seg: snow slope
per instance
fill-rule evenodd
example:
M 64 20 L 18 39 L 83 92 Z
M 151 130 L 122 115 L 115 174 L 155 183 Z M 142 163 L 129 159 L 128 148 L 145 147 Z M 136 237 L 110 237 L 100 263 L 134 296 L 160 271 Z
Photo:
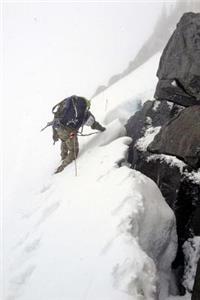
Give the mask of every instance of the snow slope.
M 51 175 L 59 163 L 58 157 L 59 153 L 58 145 L 53 149 L 49 147 L 51 134 L 49 129 L 40 134 L 38 129 L 33 126 L 30 120 L 36 116 L 30 114 L 29 118 L 23 120 L 20 132 L 22 142 L 19 146 L 17 161 L 13 175 L 13 188 L 9 195 L 9 203 L 13 203 L 17 199 L 21 198 L 21 206 L 20 217 L 10 233 L 14 242 L 8 241 L 6 245 L 8 251 L 5 257 L 5 276 L 3 300 L 62 300 L 66 299 L 75 300 L 153 300 L 159 295 L 159 300 L 165 300 L 168 296 L 168 289 L 170 281 L 170 266 L 176 251 L 176 242 L 175 219 L 173 213 L 166 203 L 155 183 L 140 173 L 130 169 L 126 162 L 128 147 L 131 141 L 126 135 L 124 125 L 126 121 L 137 109 L 140 102 L 152 98 L 156 82 L 155 73 L 158 65 L 159 55 L 155 55 L 150 61 L 97 97 L 92 102 L 92 110 L 98 121 L 103 122 L 107 128 L 105 132 L 80 139 L 80 152 L 77 161 L 77 168 L 78 176 L 75 176 L 75 166 L 73 162 L 61 174 Z M 26 125 L 30 124 L 31 138 L 24 133 Z M 48 106 L 44 102 L 40 109 L 44 113 Z M 42 122 L 44 115 L 38 113 L 37 118 Z M 8 224 L 12 219 L 12 213 L 8 219 Z

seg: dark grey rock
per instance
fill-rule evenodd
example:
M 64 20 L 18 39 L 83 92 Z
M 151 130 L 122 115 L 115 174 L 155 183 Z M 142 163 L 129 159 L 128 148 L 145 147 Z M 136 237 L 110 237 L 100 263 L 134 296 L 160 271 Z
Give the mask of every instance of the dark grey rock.
M 151 154 L 149 151 L 142 151 L 136 146 L 137 140 L 143 137 L 147 129 L 151 127 L 163 126 L 170 119 L 178 114 L 183 108 L 177 105 L 173 105 L 173 104 L 166 101 L 146 101 L 141 110 L 135 113 L 135 115 L 130 118 L 126 126 L 127 134 L 131 137 L 133 141 L 130 146 L 129 155 L 129 161 L 132 167 L 137 170 L 149 177 L 156 182 L 164 196 L 168 204 L 173 208 L 175 204 L 178 190 L 179 190 L 181 173 L 177 166 L 172 167 L 164 161 L 159 159 L 147 161 Z
M 193 231 L 195 236 L 200 236 L 200 202 L 198 207 L 197 205 L 197 207 L 194 212 L 192 220 L 192 225 Z M 200 186 L 199 188 L 199 195 L 200 193 Z
M 200 104 L 200 13 L 192 13 L 190 12 L 183 15 L 168 43 L 164 50 L 160 60 L 159 68 L 157 74 L 159 81 L 156 89 L 155 96 L 156 99 L 172 101 L 173 102 L 185 106 L 189 106 L 197 104 Z
M 166 101 L 146 101 L 143 106 L 141 110 L 136 112 L 128 121 L 126 125 L 126 129 L 128 134 L 133 140 L 134 145 L 135 141 L 142 137 L 149 126 L 151 126 L 155 127 L 164 125 L 169 119 L 172 113 L 173 108 L 174 109 L 172 105 L 171 105 Z M 174 114 L 175 113 L 175 109 L 173 113 Z
M 157 157 L 157 159 L 152 160 L 148 160 L 149 156 L 151 158 L 150 153 L 146 152 L 147 153 L 141 153 L 139 150 L 138 153 L 137 159 L 135 162 L 134 168 L 152 179 L 158 186 L 161 192 L 169 206 L 174 210 L 175 210 L 176 206 L 177 195 L 179 191 L 181 179 L 181 174 L 180 169 L 176 166 L 171 166 L 165 161 Z
M 189 95 L 179 86 L 173 86 L 172 83 L 175 80 L 171 80 L 161 79 L 158 83 L 156 89 L 155 98 L 161 100 L 170 101 L 177 104 L 187 107 L 193 105 L 195 105 L 200 104 L 195 98 Z
M 195 162 L 198 155 L 196 147 L 200 145 L 199 141 L 200 129 L 199 125 L 200 119 L 200 106 L 195 106 L 186 108 L 164 101 L 147 101 L 141 109 L 133 116 L 129 119 L 126 127 L 128 135 L 132 137 L 133 141 L 130 147 L 129 154 L 129 162 L 133 168 L 141 172 L 152 179 L 158 186 L 166 201 L 173 210 L 176 216 L 178 237 L 178 249 L 175 261 L 173 263 L 173 268 L 176 279 L 177 285 L 180 295 L 184 295 L 185 289 L 182 283 L 185 263 L 185 259 L 182 247 L 185 241 L 192 237 L 200 232 L 200 211 L 198 207 L 200 207 L 200 184 L 193 179 L 194 167 L 188 164 L 188 162 Z M 149 128 L 158 126 L 162 127 L 160 133 L 155 137 L 153 142 L 158 154 L 155 155 L 147 150 L 152 150 L 150 146 L 145 150 L 141 150 L 138 146 L 138 140 L 144 136 Z M 155 141 L 160 136 L 162 137 L 163 128 L 174 125 L 168 132 L 170 137 L 162 139 L 162 147 L 168 148 L 171 144 L 176 150 L 167 157 L 165 152 L 159 151 L 157 149 L 160 144 L 160 138 L 156 143 Z M 181 162 L 171 164 L 167 158 L 176 159 L 175 154 L 180 158 L 186 160 L 185 164 Z M 180 157 L 183 151 L 185 157 Z M 191 157 L 186 156 L 191 153 Z M 195 163 L 195 167 L 198 165 Z
M 174 262 L 174 268 L 184 264 L 184 257 L 182 247 L 185 241 L 194 236 L 198 230 L 198 223 L 194 217 L 197 213 L 197 209 L 200 205 L 200 185 L 192 180 L 189 175 L 188 177 L 189 172 L 184 172 L 181 177 L 180 184 L 176 199 L 174 212 L 176 217 L 177 224 L 178 244 L 178 252 L 176 258 Z
M 197 268 L 195 280 L 193 290 L 192 296 L 191 300 L 199 300 L 200 298 L 200 258 L 197 265 Z
M 189 107 L 181 111 L 176 117 L 172 119 L 162 127 L 161 131 L 156 135 L 152 143 L 149 145 L 148 150 L 152 153 L 167 154 L 175 156 L 181 159 L 191 166 L 195 168 L 200 167 L 200 105 Z
M 188 13 L 181 18 L 176 30 L 169 41 L 165 49 L 161 58 L 158 73 L 159 81 L 156 90 L 155 96 L 158 101 L 147 101 L 139 112 L 130 118 L 126 126 L 128 136 L 132 137 L 133 142 L 130 146 L 129 155 L 129 162 L 133 168 L 143 173 L 156 182 L 169 206 L 173 209 L 176 217 L 178 238 L 178 249 L 176 257 L 172 265 L 177 282 L 177 286 L 181 295 L 185 294 L 185 288 L 182 284 L 183 275 L 186 264 L 186 260 L 183 250 L 183 244 L 189 239 L 200 234 L 200 183 L 198 182 L 198 176 L 193 176 L 200 166 L 200 14 Z M 192 300 L 200 300 L 200 266 L 198 265 Z M 152 143 L 146 147 L 146 142 L 149 139 L 141 139 L 148 133 L 152 134 L 154 128 L 159 126 L 162 128 L 154 138 Z M 176 163 L 178 157 L 178 163 Z

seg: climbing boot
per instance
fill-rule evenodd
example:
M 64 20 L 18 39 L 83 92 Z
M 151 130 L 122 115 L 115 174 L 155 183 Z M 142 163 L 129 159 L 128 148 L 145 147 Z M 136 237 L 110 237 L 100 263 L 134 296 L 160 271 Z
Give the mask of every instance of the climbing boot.
M 62 172 L 64 170 L 65 166 L 61 165 L 56 169 L 57 170 L 53 173 L 56 174 Z
M 101 125 L 101 124 L 96 121 L 95 121 L 91 127 L 93 129 L 94 129 L 98 130 L 102 132 L 105 131 L 106 128 Z

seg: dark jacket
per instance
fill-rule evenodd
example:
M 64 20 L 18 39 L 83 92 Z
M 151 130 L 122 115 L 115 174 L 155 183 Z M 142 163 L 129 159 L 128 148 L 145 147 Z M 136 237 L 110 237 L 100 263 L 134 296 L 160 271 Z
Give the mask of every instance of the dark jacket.
M 61 126 L 68 127 L 78 130 L 81 126 L 83 126 L 85 122 L 88 118 L 90 113 L 89 113 L 87 104 L 87 100 L 85 98 L 76 96 L 75 95 L 68 98 L 64 99 L 60 105 L 55 113 L 54 121 L 55 120 L 54 128 Z

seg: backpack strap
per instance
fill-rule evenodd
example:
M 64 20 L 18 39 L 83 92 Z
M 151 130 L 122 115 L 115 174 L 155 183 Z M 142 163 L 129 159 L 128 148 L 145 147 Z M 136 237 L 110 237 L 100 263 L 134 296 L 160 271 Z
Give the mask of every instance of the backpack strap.
M 74 98 L 72 98 L 72 102 L 75 113 L 75 117 L 77 118 L 78 114 L 76 106 L 74 100 Z M 75 97 L 75 99 L 76 99 L 76 98 Z
M 59 106 L 65 101 L 67 100 L 65 99 L 61 101 L 52 108 L 52 113 L 55 114 L 55 109 Z
M 85 100 L 86 106 L 83 119 L 81 126 L 81 128 L 80 132 L 82 133 L 83 131 L 83 127 L 85 123 L 88 118 L 89 112 L 90 114 L 89 110 L 91 105 L 91 101 L 85 98 L 82 98 Z

